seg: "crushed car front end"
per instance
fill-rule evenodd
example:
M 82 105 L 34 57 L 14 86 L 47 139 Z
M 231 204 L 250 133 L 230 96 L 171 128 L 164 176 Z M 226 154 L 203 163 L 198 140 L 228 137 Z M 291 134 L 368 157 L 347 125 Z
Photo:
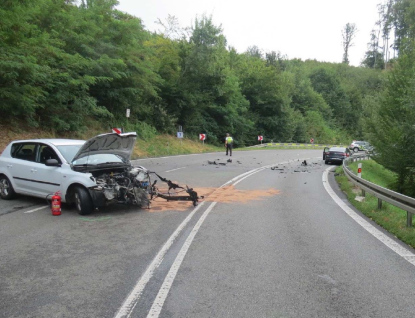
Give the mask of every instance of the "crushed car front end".
M 105 206 L 116 203 L 138 205 L 142 207 L 148 207 L 150 203 L 149 193 L 150 185 L 150 179 L 148 171 L 143 167 L 127 167 L 119 169 L 96 171 L 93 174 L 95 179 L 96 185 L 88 189 L 95 207 Z

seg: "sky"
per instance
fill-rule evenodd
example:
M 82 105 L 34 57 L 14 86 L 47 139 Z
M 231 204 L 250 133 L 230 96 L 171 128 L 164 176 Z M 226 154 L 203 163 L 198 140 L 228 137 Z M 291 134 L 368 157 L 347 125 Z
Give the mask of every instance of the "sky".
M 347 23 L 354 23 L 357 30 L 352 46 L 349 50 L 349 57 L 350 65 L 359 66 L 364 57 L 370 37 L 371 31 L 376 27 L 375 23 L 379 18 L 377 6 L 386 0 L 256 0 L 252 1 L 234 0 L 119 0 L 119 5 L 115 8 L 135 16 L 141 19 L 146 30 L 158 31 L 162 28 L 154 22 L 158 20 L 165 21 L 169 15 L 176 17 L 181 27 L 188 27 L 192 26 L 196 18 L 204 15 L 211 16 L 215 25 L 221 25 L 228 44 L 236 49 L 239 53 L 243 53 L 251 46 L 256 46 L 265 53 L 273 51 L 278 52 L 290 59 L 298 58 L 303 60 L 312 59 L 326 62 L 341 63 L 343 58 L 342 31 Z

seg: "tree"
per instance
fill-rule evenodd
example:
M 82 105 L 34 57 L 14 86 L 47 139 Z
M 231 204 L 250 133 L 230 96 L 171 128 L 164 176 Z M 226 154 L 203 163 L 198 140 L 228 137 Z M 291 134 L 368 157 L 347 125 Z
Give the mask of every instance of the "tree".
M 311 83 L 315 91 L 319 93 L 324 99 L 331 109 L 333 116 L 331 124 L 344 129 L 347 129 L 353 121 L 352 118 L 354 117 L 349 98 L 346 93 L 343 87 L 339 76 L 334 69 L 326 67 L 320 67 L 313 70 L 310 76 Z
M 290 111 L 290 95 L 293 89 L 293 84 L 292 77 L 287 73 L 283 73 L 271 65 L 267 67 L 267 62 L 257 57 L 246 54 L 242 54 L 237 74 L 241 82 L 242 93 L 250 103 L 249 109 L 251 118 L 255 121 L 257 130 L 263 132 L 263 134 L 274 140 L 284 140 L 284 138 L 291 138 L 293 134 L 294 129 L 287 133 L 288 137 L 284 134 L 289 130 L 287 124 Z
M 355 24 L 347 23 L 342 31 L 343 49 L 344 51 L 342 63 L 349 64 L 349 49 L 354 45 L 353 40 L 355 37 L 357 30 Z
M 28 123 L 34 126 L 45 123 L 57 131 L 78 130 L 82 128 L 86 118 L 96 116 L 112 116 L 109 112 L 97 105 L 95 99 L 89 95 L 89 87 L 104 79 L 91 75 L 90 71 L 96 63 L 77 54 L 68 53 L 65 49 L 66 27 L 78 18 L 78 8 L 70 1 L 66 2 L 49 0 L 35 0 L 30 2 L 22 1 L 12 2 L 6 9 L 0 8 L 0 40 L 2 49 L 0 55 L 0 98 L 1 110 L 14 117 L 24 118 Z
M 280 71 L 284 71 L 286 67 L 286 60 L 287 60 L 286 56 L 281 56 L 283 55 L 279 52 L 271 51 L 272 52 L 267 52 L 265 55 L 266 65 L 268 66 L 272 66 L 280 70 Z
M 179 22 L 177 17 L 169 14 L 165 21 L 164 22 L 159 19 L 155 23 L 159 25 L 164 29 L 157 32 L 163 35 L 163 36 L 172 40 L 179 40 L 187 38 L 187 34 L 186 30 L 181 27 L 180 26 Z
M 179 81 L 179 89 L 181 93 L 181 100 L 180 104 L 181 110 L 179 121 L 189 132 L 197 134 L 202 131 L 212 136 L 212 142 L 221 143 L 224 131 L 234 134 L 236 143 L 244 144 L 245 133 L 252 125 L 251 121 L 246 114 L 248 103 L 241 92 L 240 83 L 230 62 L 230 54 L 226 49 L 226 39 L 222 33 L 222 27 L 214 25 L 211 17 L 204 16 L 196 19 L 192 28 L 192 32 L 188 43 L 181 42 L 181 75 Z
M 379 51 L 379 40 L 375 30 L 372 30 L 371 35 L 371 40 L 368 44 L 368 48 L 369 50 L 365 53 L 365 57 L 363 61 L 362 60 L 362 65 L 369 68 L 383 69 L 385 65 L 382 52 Z
M 250 56 L 255 58 L 262 59 L 263 57 L 263 52 L 258 46 L 254 45 L 247 48 L 246 54 Z
M 371 141 L 375 147 L 377 152 L 377 160 L 388 169 L 395 171 L 398 175 L 396 186 L 396 190 L 407 195 L 415 196 L 415 161 L 414 157 L 415 149 L 415 110 L 414 106 L 415 94 L 415 44 L 413 41 L 410 46 L 407 44 L 406 49 L 402 51 L 392 70 L 388 75 L 388 80 L 386 83 L 386 88 L 379 99 L 378 105 L 373 105 L 371 117 L 366 118 L 367 129 L 371 137 Z

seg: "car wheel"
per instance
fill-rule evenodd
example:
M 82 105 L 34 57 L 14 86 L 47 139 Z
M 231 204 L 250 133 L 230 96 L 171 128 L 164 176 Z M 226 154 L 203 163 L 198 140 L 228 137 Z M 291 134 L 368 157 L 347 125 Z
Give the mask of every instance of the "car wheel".
M 74 200 L 75 206 L 77 210 L 80 215 L 85 215 L 89 214 L 93 211 L 93 207 L 92 200 L 88 192 L 85 188 L 81 187 L 76 187 L 74 193 Z
M 328 164 L 329 161 L 327 160 L 325 160 L 325 164 Z
M 358 146 L 357 148 L 356 146 L 353 150 L 354 152 L 358 152 L 359 150 Z
M 15 192 L 12 185 L 10 181 L 7 177 L 3 175 L 3 176 L 0 177 L 0 197 L 3 199 L 7 200 L 11 199 L 15 196 Z

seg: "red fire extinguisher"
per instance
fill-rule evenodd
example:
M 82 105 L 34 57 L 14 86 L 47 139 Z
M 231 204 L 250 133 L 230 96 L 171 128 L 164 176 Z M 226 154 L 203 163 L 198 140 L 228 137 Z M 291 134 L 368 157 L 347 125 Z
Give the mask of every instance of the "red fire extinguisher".
M 52 200 L 51 207 L 52 215 L 59 216 L 57 215 L 61 215 L 61 199 L 60 192 L 58 191 L 52 196 Z

